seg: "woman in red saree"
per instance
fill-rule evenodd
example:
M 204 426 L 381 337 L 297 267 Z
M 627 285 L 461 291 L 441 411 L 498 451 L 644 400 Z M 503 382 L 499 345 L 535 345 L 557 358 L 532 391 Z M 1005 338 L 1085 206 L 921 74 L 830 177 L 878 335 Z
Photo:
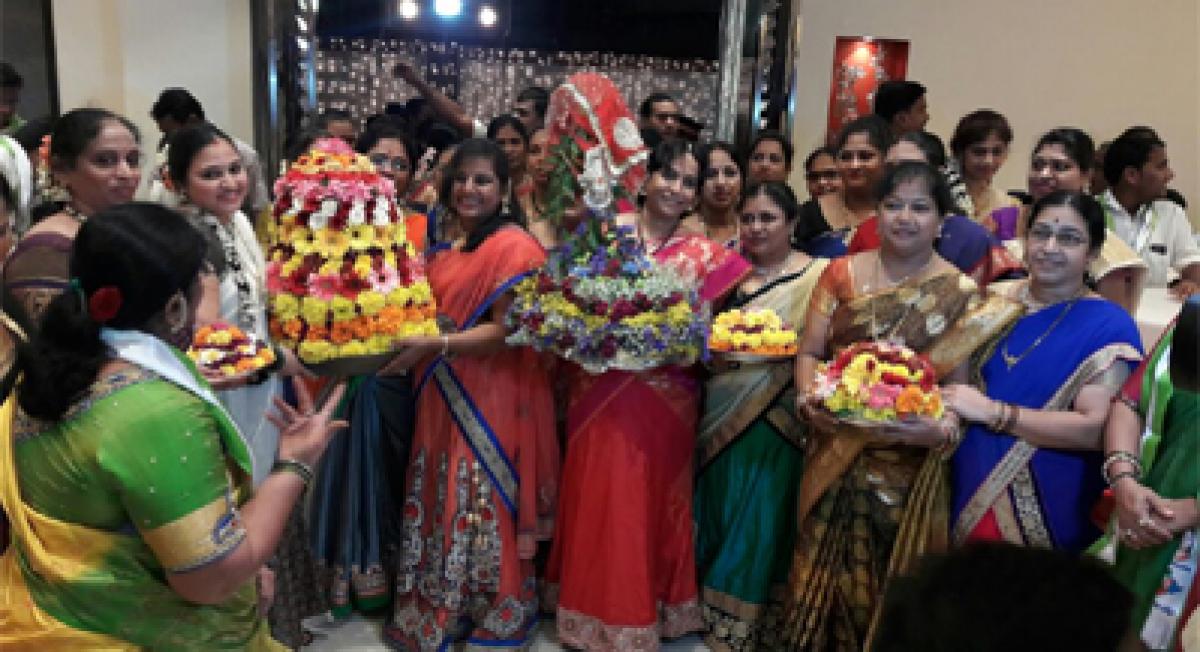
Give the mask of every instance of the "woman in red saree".
M 408 338 L 384 374 L 416 367 L 417 391 L 417 423 L 408 470 L 393 614 L 384 632 L 388 643 L 399 650 L 441 650 L 465 638 L 469 648 L 524 648 L 538 616 L 533 561 L 537 539 L 550 536 L 537 525 L 553 513 L 558 454 L 550 386 L 537 354 L 530 349 L 506 347 L 503 321 L 509 301 L 507 289 L 545 261 L 542 247 L 499 208 L 508 175 L 503 152 L 492 142 L 475 138 L 459 145 L 443 185 L 443 193 L 456 219 L 459 235 L 431 258 L 427 274 L 441 313 L 456 325 L 448 335 Z
M 557 601 L 558 634 L 562 644 L 587 650 L 657 650 L 661 637 L 672 638 L 703 628 L 694 557 L 692 503 L 694 450 L 701 389 L 694 368 L 667 367 L 641 372 L 610 371 L 594 376 L 576 368 L 572 377 L 567 419 L 567 453 L 563 469 L 558 526 L 550 561 L 550 598 Z M 699 164 L 686 143 L 669 142 L 659 146 L 649 159 L 645 208 L 639 213 L 619 216 L 617 222 L 635 230 L 649 255 L 694 282 L 702 301 L 709 304 L 735 288 L 750 267 L 739 255 L 700 235 L 683 231 L 680 217 L 694 203 L 699 183 Z

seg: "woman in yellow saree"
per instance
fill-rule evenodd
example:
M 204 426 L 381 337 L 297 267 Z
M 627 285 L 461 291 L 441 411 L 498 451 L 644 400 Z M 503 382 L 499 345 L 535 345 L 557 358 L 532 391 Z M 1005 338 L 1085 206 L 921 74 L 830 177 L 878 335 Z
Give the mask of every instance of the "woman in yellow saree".
M 254 585 L 278 541 L 287 516 L 338 423 L 330 423 L 331 406 L 316 413 L 302 391 L 300 411 L 285 408 L 273 417 L 283 433 L 276 469 L 250 498 L 251 451 L 196 370 L 175 347 L 190 342 L 204 245 L 201 237 L 174 212 L 154 204 L 127 204 L 102 211 L 80 226 L 70 264 L 70 289 L 49 303 L 43 327 L 20 360 L 22 379 L 14 395 L 0 409 L 0 500 L 12 524 L 12 544 L 0 559 L 0 650 L 283 650 L 270 636 L 261 614 L 268 597 Z
M 788 649 L 845 652 L 864 650 L 888 577 L 905 571 L 919 555 L 946 548 L 948 520 L 944 454 L 956 440 L 959 423 L 949 410 L 940 422 L 926 418 L 903 421 L 869 433 L 837 421 L 800 398 L 811 432 L 798 503 L 799 528 L 782 635 Z M 939 173 L 924 163 L 904 162 L 889 170 L 881 186 L 879 249 L 834 260 L 823 273 L 812 296 L 797 363 L 796 386 L 801 394 L 812 385 L 817 361 L 854 342 L 875 339 L 898 341 L 929 357 L 941 378 L 964 373 L 963 363 L 972 351 L 1018 314 L 1007 300 L 982 300 L 973 281 L 934 252 L 934 239 L 952 201 Z

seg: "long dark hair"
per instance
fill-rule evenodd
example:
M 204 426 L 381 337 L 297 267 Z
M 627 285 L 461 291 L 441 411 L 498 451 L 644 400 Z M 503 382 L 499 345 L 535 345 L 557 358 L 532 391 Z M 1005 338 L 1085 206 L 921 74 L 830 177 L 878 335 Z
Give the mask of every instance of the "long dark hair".
M 51 169 L 74 168 L 79 158 L 98 135 L 107 121 L 116 121 L 130 131 L 136 142 L 140 143 L 140 134 L 135 125 L 125 117 L 104 109 L 96 108 L 80 108 L 69 111 L 56 120 L 50 132 L 51 140 L 49 153 Z M 35 222 L 63 209 L 65 202 L 57 201 L 44 201 L 33 207 L 30 214 L 36 216 Z
M 482 138 L 472 138 L 459 143 L 444 175 L 439 190 L 441 202 L 453 210 L 451 193 L 454 181 L 467 160 L 477 158 L 488 160 L 491 164 L 503 197 L 510 181 L 510 171 L 507 158 L 500 146 L 491 140 Z M 475 225 L 474 229 L 466 235 L 463 251 L 472 253 L 491 235 L 507 224 L 524 225 L 524 219 L 517 202 L 507 202 L 502 201 L 496 212 Z
M 179 214 L 158 204 L 136 202 L 109 207 L 88 219 L 78 230 L 70 262 L 72 285 L 50 303 L 34 339 L 22 349 L 19 363 L 24 377 L 17 393 L 18 403 L 25 413 L 40 420 L 57 421 L 87 390 L 110 355 L 100 336 L 101 326 L 90 315 L 86 305 L 100 288 L 114 287 L 120 292 L 120 308 L 103 326 L 118 329 L 146 331 L 176 292 L 189 293 L 199 272 L 205 249 L 204 239 Z

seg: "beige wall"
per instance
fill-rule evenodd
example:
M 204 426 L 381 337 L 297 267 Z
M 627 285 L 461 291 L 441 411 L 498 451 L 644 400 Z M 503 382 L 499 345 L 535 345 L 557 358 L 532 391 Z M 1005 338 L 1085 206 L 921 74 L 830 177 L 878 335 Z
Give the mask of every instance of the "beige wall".
M 62 110 L 83 106 L 100 106 L 124 114 L 139 126 L 148 149 L 155 145 L 160 135 L 148 113 L 160 90 L 176 85 L 189 89 L 201 102 L 209 120 L 240 138 L 252 142 L 252 104 L 250 3 L 245 0 L 53 0 L 54 32 Z
M 998 175 L 998 185 L 1004 189 L 1025 187 L 1025 173 L 1032 145 L 1041 133 L 1060 124 L 1082 127 L 1098 141 L 1109 140 L 1130 124 L 1149 124 L 1166 140 L 1176 174 L 1174 185 L 1190 199 L 1193 222 L 1200 216 L 1200 13 L 1197 0 L 1154 0 L 1147 2 L 1104 0 L 800 0 L 803 28 L 795 54 L 800 88 L 812 90 L 797 97 L 794 136 L 798 152 L 806 153 L 822 139 L 826 119 L 834 42 L 837 36 L 868 36 L 911 40 L 908 78 L 920 81 L 929 88 L 930 130 L 948 140 L 959 117 L 972 110 L 988 106 L 1005 114 L 1016 131 L 1009 161 Z

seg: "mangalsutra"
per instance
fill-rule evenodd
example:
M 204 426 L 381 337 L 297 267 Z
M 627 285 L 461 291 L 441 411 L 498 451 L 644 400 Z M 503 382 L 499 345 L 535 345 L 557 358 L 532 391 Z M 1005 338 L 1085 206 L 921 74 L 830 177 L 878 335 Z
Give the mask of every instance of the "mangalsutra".
M 871 301 L 870 325 L 871 335 L 877 341 L 886 337 L 890 339 L 897 328 L 905 321 L 912 309 L 920 300 L 919 291 L 916 296 L 911 297 L 906 303 L 905 309 L 888 330 L 884 333 L 880 333 L 876 317 L 876 301 Z M 907 282 L 911 279 L 924 274 L 934 260 L 933 256 L 920 268 L 902 278 L 898 281 L 893 281 L 883 268 L 881 255 L 877 254 L 875 272 L 875 283 L 878 289 L 881 284 L 880 277 L 884 277 L 890 288 Z
M 1009 353 L 1007 339 L 1001 348 L 1001 356 L 1006 365 L 1007 369 L 1010 371 L 1030 353 L 1045 340 L 1064 319 L 1078 301 L 1080 297 L 1073 298 L 1052 323 L 1047 330 L 1040 335 L 1026 350 L 1019 355 L 1015 356 Z

